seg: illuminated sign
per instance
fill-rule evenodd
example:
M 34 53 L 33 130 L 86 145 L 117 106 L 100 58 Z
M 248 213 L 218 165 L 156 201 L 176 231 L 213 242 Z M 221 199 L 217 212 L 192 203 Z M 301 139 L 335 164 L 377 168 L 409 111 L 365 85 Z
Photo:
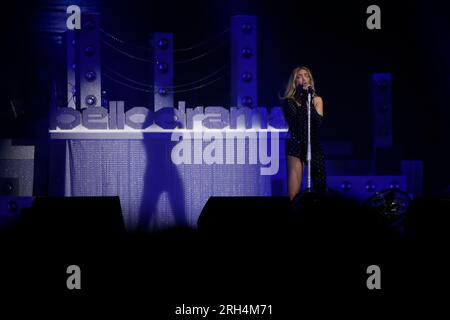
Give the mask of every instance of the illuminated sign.
M 279 132 L 287 132 L 287 127 L 281 107 L 271 107 L 270 112 L 265 108 L 232 107 L 228 109 L 221 106 L 213 106 L 189 108 L 185 108 L 185 102 L 180 101 L 177 108 L 163 108 L 154 112 L 145 107 L 137 106 L 125 111 L 124 101 L 110 101 L 108 109 L 101 107 L 88 107 L 81 111 L 71 108 L 59 108 L 53 116 L 50 122 L 50 132 L 53 139 L 132 139 L 141 137 L 129 135 L 135 133 L 139 134 L 167 132 L 171 133 L 170 140 L 176 142 L 171 151 L 171 159 L 174 164 L 241 164 L 260 165 L 260 174 L 265 175 L 275 175 L 279 169 Z
M 81 111 L 71 108 L 58 108 L 50 122 L 50 131 L 67 130 L 123 130 L 128 129 L 148 132 L 157 131 L 161 129 L 195 129 L 199 130 L 204 129 L 280 129 L 285 132 L 287 127 L 281 107 L 272 107 L 268 113 L 267 108 L 261 107 L 252 108 L 244 107 L 232 107 L 228 109 L 221 106 L 214 106 L 186 108 L 184 101 L 180 101 L 177 108 L 163 108 L 154 112 L 145 107 L 137 106 L 125 111 L 124 101 L 110 101 L 108 109 L 101 107 L 88 107 Z

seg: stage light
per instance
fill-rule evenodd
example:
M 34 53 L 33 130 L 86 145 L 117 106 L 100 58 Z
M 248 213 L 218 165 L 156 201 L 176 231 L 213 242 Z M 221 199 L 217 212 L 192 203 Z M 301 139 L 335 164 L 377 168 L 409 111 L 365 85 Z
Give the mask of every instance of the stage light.
M 95 54 L 95 50 L 93 46 L 87 46 L 86 48 L 85 46 L 84 53 L 85 55 L 89 57 L 93 56 Z
M 167 39 L 165 38 L 163 38 L 159 40 L 158 43 L 158 47 L 162 49 L 166 49 L 168 47 L 168 43 L 169 44 Z
M 108 108 L 108 103 L 109 105 L 108 101 L 107 96 L 107 91 L 103 90 L 102 89 L 101 96 L 101 106 L 107 108 Z
M 72 63 L 71 66 L 72 70 L 76 70 L 77 66 L 76 63 Z
M 399 189 L 400 187 L 399 183 L 396 181 L 392 181 L 389 186 L 390 189 Z
M 96 73 L 93 71 L 88 71 L 87 73 L 86 71 L 85 77 L 87 81 L 91 82 L 95 80 L 96 78 Z
M 375 191 L 376 187 L 375 183 L 373 181 L 369 181 L 365 184 L 367 185 L 365 186 L 367 191 L 370 192 L 371 192 Z
M 257 40 L 256 36 L 257 26 L 256 16 L 233 16 L 231 20 L 231 25 L 230 30 L 232 47 L 231 62 L 232 67 L 231 78 L 231 84 L 232 104 L 241 107 L 248 107 L 257 105 L 257 85 L 256 81 L 257 69 L 257 45 L 256 47 Z
M 253 99 L 249 96 L 245 96 L 243 97 L 242 97 L 241 101 L 243 105 L 248 107 L 252 106 L 253 102 Z
M 55 37 L 55 40 L 58 45 L 61 45 L 62 43 L 62 36 L 59 35 Z
M 252 79 L 252 74 L 249 72 L 246 72 L 242 73 L 241 77 L 244 82 L 250 82 Z
M 167 96 L 168 94 L 168 90 L 165 88 L 159 88 L 158 90 L 158 94 L 162 96 Z
M 14 191 L 14 187 L 12 183 L 8 182 L 6 182 L 3 189 L 4 192 L 3 193 L 7 195 L 12 195 Z
M 163 62 L 157 62 L 158 66 L 158 69 L 159 71 L 164 73 L 167 72 L 169 67 L 167 63 Z
M 382 217 L 386 219 L 386 222 L 391 222 L 396 221 L 404 216 L 408 209 L 411 199 L 409 195 L 405 192 L 398 189 L 386 189 L 375 193 L 364 202 L 364 206 L 374 212 L 378 214 Z
M 85 101 L 88 106 L 95 106 L 97 101 L 96 97 L 93 95 L 88 95 L 87 97 L 86 95 Z
M 241 55 L 245 58 L 250 58 L 252 55 L 252 49 L 251 49 L 247 47 L 243 48 L 241 51 Z
M 241 30 L 245 33 L 247 33 L 251 32 L 252 28 L 251 24 L 247 23 L 243 23 L 241 26 Z
M 344 191 L 350 191 L 352 188 L 352 183 L 348 181 L 344 181 L 341 185 L 341 189 Z

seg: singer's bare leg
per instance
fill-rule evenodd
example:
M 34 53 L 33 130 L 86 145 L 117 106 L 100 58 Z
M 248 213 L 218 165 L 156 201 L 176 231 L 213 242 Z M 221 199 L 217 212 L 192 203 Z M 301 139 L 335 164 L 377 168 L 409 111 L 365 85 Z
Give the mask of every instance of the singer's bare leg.
M 299 191 L 302 179 L 303 169 L 304 169 L 304 165 L 299 158 L 292 156 L 287 155 L 287 159 L 288 179 L 288 192 L 290 200 L 292 201 Z

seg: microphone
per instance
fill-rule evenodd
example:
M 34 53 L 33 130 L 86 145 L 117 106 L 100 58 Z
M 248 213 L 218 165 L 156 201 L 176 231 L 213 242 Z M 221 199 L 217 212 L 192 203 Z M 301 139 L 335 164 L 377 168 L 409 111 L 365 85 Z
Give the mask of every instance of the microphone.
M 304 92 L 305 90 L 307 94 L 308 93 L 313 94 L 314 92 L 314 90 L 310 84 L 307 88 L 303 88 Z
M 310 84 L 308 87 L 304 87 L 300 85 L 298 86 L 297 87 L 297 91 L 301 94 L 309 94 L 307 93 L 313 94 L 315 91 Z

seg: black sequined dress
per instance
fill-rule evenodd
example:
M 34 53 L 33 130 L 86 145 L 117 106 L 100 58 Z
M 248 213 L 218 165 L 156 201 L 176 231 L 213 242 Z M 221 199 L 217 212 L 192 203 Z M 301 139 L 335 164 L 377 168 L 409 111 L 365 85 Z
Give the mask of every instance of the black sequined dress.
M 308 118 L 306 95 L 302 95 L 299 100 L 300 105 L 290 98 L 284 100 L 282 104 L 283 112 L 289 128 L 290 137 L 286 145 L 286 154 L 297 157 L 305 164 L 307 156 L 307 142 L 308 134 L 307 130 Z M 320 127 L 322 126 L 323 118 L 317 111 L 311 101 L 311 174 L 313 190 L 319 192 L 323 192 L 327 191 L 326 178 L 326 171 L 324 153 L 320 141 Z

